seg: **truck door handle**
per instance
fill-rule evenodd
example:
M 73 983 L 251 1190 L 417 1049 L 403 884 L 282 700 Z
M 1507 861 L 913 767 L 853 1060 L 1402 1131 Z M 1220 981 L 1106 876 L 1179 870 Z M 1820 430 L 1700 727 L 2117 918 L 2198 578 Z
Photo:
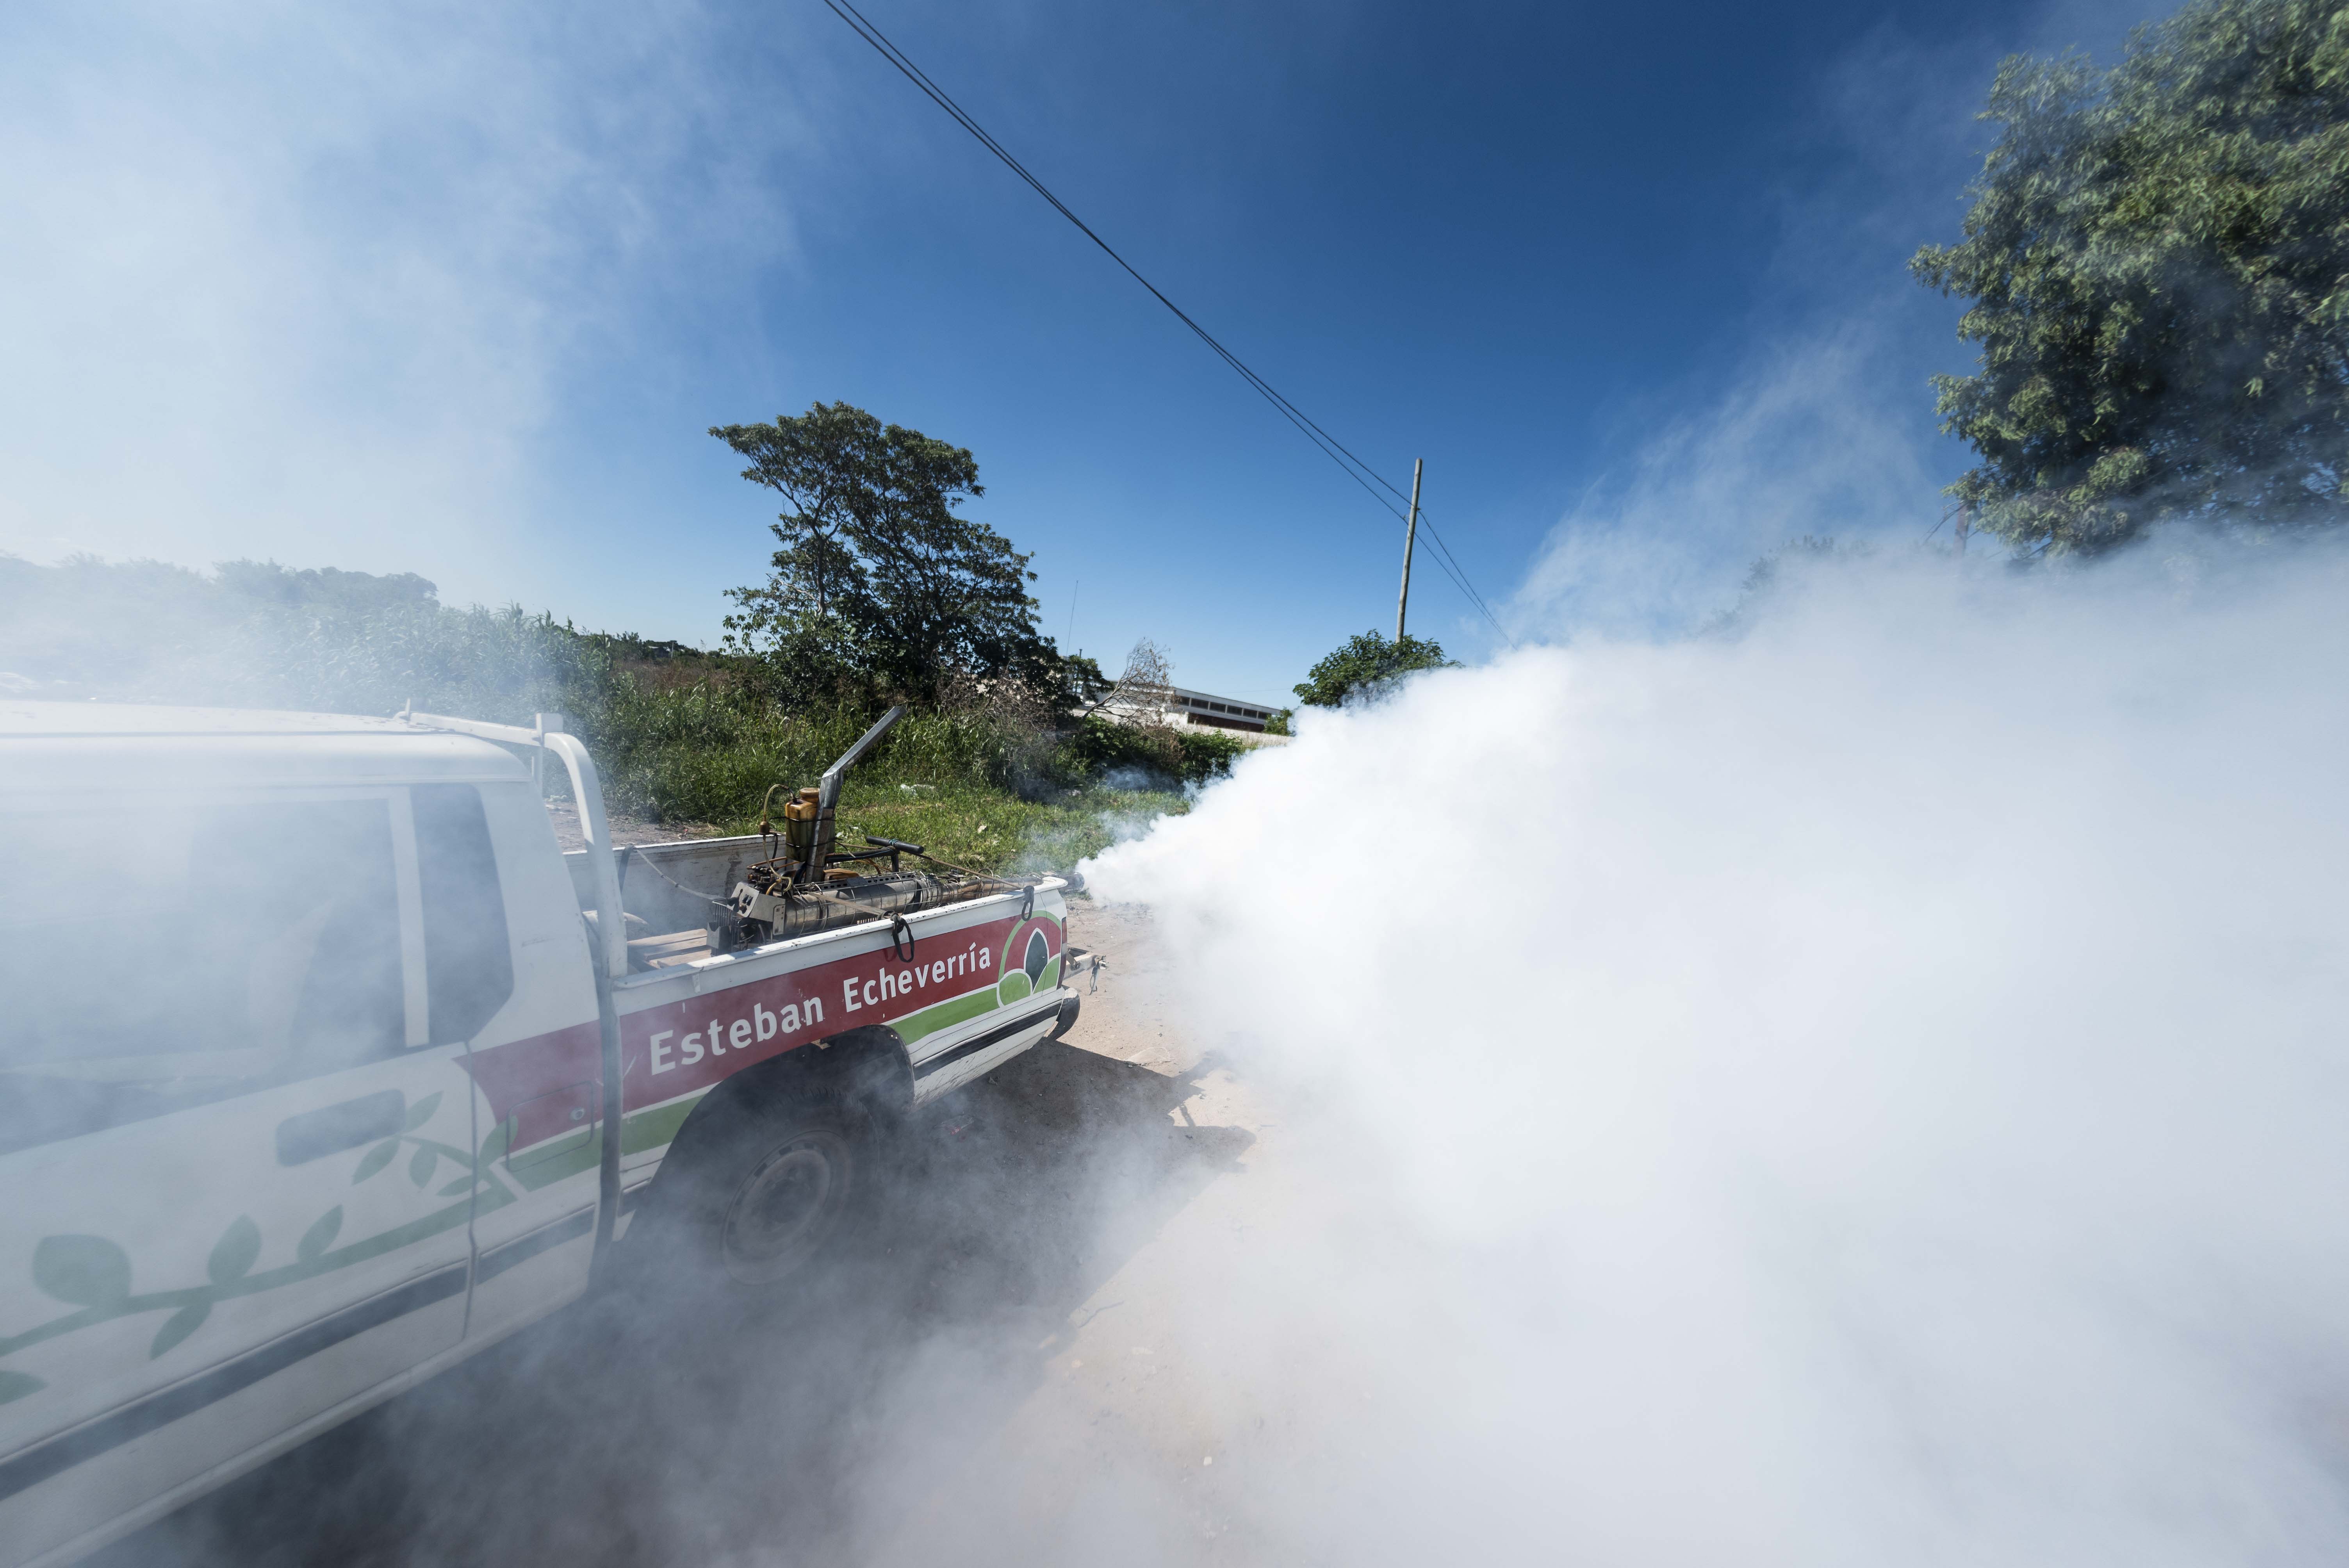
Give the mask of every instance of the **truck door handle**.
M 397 1090 L 385 1090 L 287 1118 L 276 1126 L 277 1161 L 287 1168 L 399 1133 L 405 1130 L 407 1110 L 404 1094 Z
M 513 1130 L 508 1143 L 507 1164 L 516 1170 L 558 1154 L 574 1152 L 581 1145 L 565 1135 L 585 1131 L 600 1114 L 601 1083 L 588 1079 L 523 1103 L 512 1111 Z

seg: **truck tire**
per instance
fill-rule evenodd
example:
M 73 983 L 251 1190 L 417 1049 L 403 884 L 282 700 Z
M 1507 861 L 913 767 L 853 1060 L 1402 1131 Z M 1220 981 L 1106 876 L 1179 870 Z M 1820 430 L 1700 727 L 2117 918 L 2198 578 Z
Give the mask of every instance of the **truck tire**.
M 655 1183 L 655 1201 L 642 1219 L 653 1222 L 644 1258 L 650 1278 L 682 1278 L 744 1291 L 786 1288 L 808 1274 L 870 1182 L 871 1121 L 839 1093 L 821 1091 L 734 1100 L 716 1107 Z

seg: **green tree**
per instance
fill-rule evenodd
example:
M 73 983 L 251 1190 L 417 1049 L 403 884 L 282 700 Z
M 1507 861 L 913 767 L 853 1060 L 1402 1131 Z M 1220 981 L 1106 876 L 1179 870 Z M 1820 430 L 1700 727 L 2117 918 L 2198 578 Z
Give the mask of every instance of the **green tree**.
M 962 500 L 985 494 L 971 452 L 879 419 L 845 403 L 815 404 L 806 415 L 764 424 L 714 427 L 710 432 L 749 460 L 742 477 L 778 491 L 789 505 L 771 527 L 778 541 L 767 583 L 729 591 L 740 610 L 725 619 L 727 647 L 766 655 L 802 682 L 866 687 L 933 704 L 955 674 L 1056 689 L 1067 683 L 1066 663 L 1038 628 L 1029 559 L 993 530 L 957 512 Z
M 750 461 L 741 477 L 776 490 L 790 506 L 771 527 L 783 547 L 776 555 L 779 571 L 788 552 L 795 595 L 803 592 L 817 614 L 828 614 L 827 572 L 842 564 L 841 536 L 856 507 L 871 508 L 866 499 L 886 460 L 884 432 L 873 416 L 844 403 L 815 404 L 802 418 L 781 417 L 771 424 L 712 427 L 709 432 Z
M 1081 654 L 1061 655 L 1061 676 L 1068 699 L 1067 706 L 1089 711 L 1099 707 L 1115 688 L 1116 683 L 1102 671 L 1097 660 Z
M 2349 7 L 2313 0 L 2200 0 L 2165 22 L 2136 32 L 2119 65 L 2102 73 L 2082 59 L 2010 58 L 2000 67 L 1983 118 L 2005 128 L 1972 186 L 1961 242 L 1920 249 L 1911 266 L 1924 284 L 1971 299 L 1959 335 L 1982 346 L 1979 375 L 1936 378 L 1944 428 L 1971 443 L 1982 460 L 1951 489 L 1990 531 L 2018 549 L 2092 552 L 2125 542 L 2165 512 L 2257 526 L 2338 521 L 2349 446 Z
M 313 606 L 324 611 L 355 611 L 437 605 L 437 584 L 416 574 L 378 575 L 331 568 L 295 570 L 275 563 L 240 560 L 217 563 L 214 579 L 222 593 L 266 603 Z
M 1292 688 L 1305 706 L 1339 707 L 1350 697 L 1375 696 L 1412 671 L 1456 666 L 1436 642 L 1406 635 L 1392 641 L 1374 629 L 1355 636 L 1311 666 L 1308 681 Z

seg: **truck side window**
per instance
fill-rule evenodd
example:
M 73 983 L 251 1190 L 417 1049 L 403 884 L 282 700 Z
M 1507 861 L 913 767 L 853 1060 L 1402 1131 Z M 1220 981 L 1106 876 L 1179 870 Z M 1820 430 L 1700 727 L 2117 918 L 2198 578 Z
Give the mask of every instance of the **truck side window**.
M 471 1039 L 512 995 L 514 979 L 503 901 L 492 840 L 478 789 L 463 785 L 418 785 L 410 789 L 417 840 L 429 999 L 429 1040 L 436 1045 Z
M 245 1028 L 252 1042 L 283 1054 L 278 1077 L 306 1078 L 399 1052 L 406 1037 L 398 915 L 388 801 L 362 799 L 222 808 L 198 820 L 191 848 L 191 893 L 212 916 L 210 946 L 215 965 L 245 976 Z
M 165 813 L 126 824 L 119 814 L 0 817 L 0 1151 L 54 1141 L 336 1070 L 402 1051 L 407 1022 L 388 801 L 378 799 L 279 800 Z

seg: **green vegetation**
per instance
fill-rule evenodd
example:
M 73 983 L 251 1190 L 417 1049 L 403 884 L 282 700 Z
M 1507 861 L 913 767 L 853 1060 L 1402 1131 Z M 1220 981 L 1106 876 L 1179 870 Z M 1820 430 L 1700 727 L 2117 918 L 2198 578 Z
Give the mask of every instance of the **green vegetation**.
M 1188 806 L 1180 792 L 1094 787 L 1072 790 L 1051 799 L 1030 799 L 1010 791 L 967 786 L 944 788 L 933 792 L 885 780 L 854 779 L 843 791 L 843 843 L 854 846 L 858 831 L 922 845 L 933 855 L 954 865 L 978 871 L 1065 869 L 1109 846 L 1123 832 L 1140 831 L 1155 816 L 1183 814 Z M 756 827 L 754 821 L 740 825 L 743 832 Z
M 1064 710 L 1104 682 L 1093 661 L 1065 659 L 1037 625 L 1029 560 L 994 530 L 957 512 L 963 500 L 984 495 L 973 454 L 843 403 L 817 404 L 806 414 L 765 424 L 715 427 L 709 432 L 750 461 L 742 477 L 775 491 L 788 505 L 771 528 L 778 542 L 766 584 L 730 590 L 740 612 L 726 618 L 728 649 L 764 658 L 800 694 L 873 701 L 886 693 L 926 707 L 947 700 L 958 684 L 1016 685 Z
M 912 710 L 849 778 L 843 799 L 845 827 L 925 846 L 940 859 L 975 870 L 1062 868 L 1106 846 L 1117 831 L 1186 808 L 1186 789 L 1226 771 L 1245 747 L 1237 738 L 1112 720 L 1104 703 L 1113 688 L 1092 659 L 1064 656 L 1038 628 L 1024 556 L 994 531 L 957 514 L 960 500 L 983 494 L 972 454 L 838 402 L 767 424 L 711 430 L 749 462 L 744 477 L 784 497 L 767 583 L 736 590 L 720 651 L 590 632 L 519 609 L 447 608 L 425 579 L 233 561 L 208 575 L 155 562 L 110 563 L 82 556 L 48 568 L 0 555 L 0 695 L 388 715 L 411 703 L 416 709 L 519 724 L 554 711 L 595 750 L 613 811 L 687 832 L 753 830 L 770 788 L 807 786 L 893 702 Z M 1136 654 L 1162 677 L 1164 661 L 1145 641 Z
M 1293 689 L 1306 706 L 1340 707 L 1350 697 L 1373 697 L 1413 671 L 1455 666 L 1437 643 L 1405 634 L 1392 642 L 1375 629 L 1355 636 L 1310 667 L 1308 681 Z
M 1200 783 L 1226 770 L 1241 748 L 1221 737 L 1188 737 L 1171 768 L 1143 736 L 1096 717 L 1060 731 L 1030 729 L 1016 716 L 976 707 L 909 714 L 851 776 L 843 798 L 843 820 L 853 828 L 922 845 L 945 860 L 976 870 L 1003 869 L 1024 861 L 1063 867 L 1111 842 L 1112 822 L 1186 810 L 1182 785 Z M 875 715 L 846 707 L 814 716 L 791 715 L 744 696 L 747 683 L 700 682 L 663 692 L 626 677 L 608 687 L 606 707 L 576 712 L 574 725 L 597 747 L 613 799 L 654 821 L 704 824 L 726 833 L 752 831 L 769 786 L 812 784 Z
M 417 708 L 525 724 L 535 711 L 562 711 L 596 751 L 615 810 L 687 830 L 750 830 L 771 784 L 807 785 L 877 716 L 878 707 L 835 693 L 805 706 L 770 660 L 591 632 L 515 609 L 449 609 L 422 578 L 287 570 L 271 563 L 231 562 L 209 575 L 152 562 L 110 564 L 84 557 L 49 567 L 0 556 L 0 689 L 55 699 L 98 699 L 389 714 L 412 699 Z M 1151 735 L 1095 717 L 1078 721 L 1045 713 L 1014 686 L 990 695 L 967 682 L 905 719 L 851 779 L 849 825 L 918 843 L 972 870 L 1066 864 L 1107 844 L 1116 823 L 1185 810 L 1183 789 L 1225 770 L 1241 748 L 1222 737 Z
M 2254 528 L 2337 523 L 2344 516 L 2343 478 L 2349 460 L 2349 7 L 2315 0 L 2203 0 L 2135 35 L 2120 65 L 2100 72 L 2081 58 L 2010 58 L 2000 69 L 1983 118 L 2005 127 L 1975 183 L 1961 243 L 1923 248 L 1911 264 L 1923 284 L 1972 300 L 1959 334 L 1982 346 L 1979 375 L 1937 378 L 1945 428 L 1971 442 L 1983 460 L 1951 488 L 1990 531 L 2023 552 L 2097 552 L 2126 542 L 2163 513 Z

